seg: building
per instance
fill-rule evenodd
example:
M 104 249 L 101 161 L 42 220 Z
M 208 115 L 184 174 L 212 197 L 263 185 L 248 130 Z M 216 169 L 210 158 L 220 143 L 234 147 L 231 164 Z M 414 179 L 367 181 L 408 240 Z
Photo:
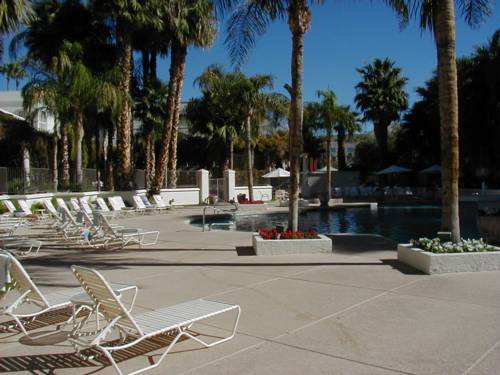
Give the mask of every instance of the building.
M 351 166 L 353 164 L 354 160 L 356 147 L 358 143 L 358 142 L 354 141 L 344 142 L 344 146 L 346 158 L 346 162 L 347 166 Z M 337 167 L 338 165 L 337 154 L 338 156 L 338 145 L 336 139 L 333 139 L 331 148 L 332 164 L 333 166 Z
M 21 91 L 0 91 L 0 109 L 5 114 L 11 114 L 15 116 L 19 116 L 20 118 L 28 120 L 37 131 L 45 132 L 50 134 L 54 132 L 56 121 L 55 115 L 49 111 L 41 104 L 38 106 L 32 114 L 27 114 L 23 107 L 23 101 Z

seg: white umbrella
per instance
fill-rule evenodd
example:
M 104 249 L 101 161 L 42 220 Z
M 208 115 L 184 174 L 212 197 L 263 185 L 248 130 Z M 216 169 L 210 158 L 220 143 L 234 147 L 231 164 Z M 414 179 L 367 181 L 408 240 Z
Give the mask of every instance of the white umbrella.
M 316 171 L 317 172 L 327 172 L 327 166 L 325 166 L 321 168 Z M 332 167 L 330 170 L 333 171 L 338 171 L 338 169 Z
M 421 171 L 420 172 L 420 173 L 431 174 L 439 174 L 441 173 L 441 169 L 440 165 L 435 164 Z
M 413 170 L 407 168 L 395 165 L 392 165 L 376 173 L 378 175 L 392 174 L 396 174 L 410 172 Z
M 264 178 L 281 178 L 290 177 L 290 172 L 285 170 L 281 168 L 278 168 L 262 176 Z

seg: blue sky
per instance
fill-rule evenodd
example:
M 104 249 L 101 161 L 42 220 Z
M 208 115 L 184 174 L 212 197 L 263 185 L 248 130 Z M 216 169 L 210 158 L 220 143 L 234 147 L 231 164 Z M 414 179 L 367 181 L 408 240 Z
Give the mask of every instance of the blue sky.
M 352 104 L 355 93 L 354 87 L 360 79 L 356 69 L 370 62 L 375 58 L 389 58 L 395 61 L 402 69 L 404 75 L 409 78 L 407 89 L 410 96 L 410 104 L 418 98 L 414 89 L 429 79 L 436 66 L 436 55 L 434 41 L 428 31 L 421 32 L 413 20 L 407 28 L 401 30 L 396 15 L 380 1 L 356 0 L 346 0 L 330 1 L 326 0 L 325 5 L 312 7 L 313 16 L 311 29 L 305 38 L 304 79 L 304 97 L 307 101 L 316 100 L 316 90 L 329 88 L 335 91 L 341 104 Z M 275 91 L 284 92 L 282 84 L 290 82 L 290 69 L 291 37 L 286 22 L 278 21 L 270 26 L 267 33 L 257 40 L 256 48 L 251 51 L 250 58 L 242 70 L 249 75 L 260 73 L 271 74 L 275 80 Z M 219 36 L 211 49 L 190 49 L 188 57 L 183 95 L 184 101 L 199 94 L 199 90 L 193 84 L 194 79 L 210 64 L 217 63 L 224 65 L 227 69 L 231 68 L 227 52 L 224 46 L 224 25 L 220 25 Z M 476 46 L 486 43 L 496 29 L 500 27 L 500 1 L 493 8 L 493 14 L 479 28 L 471 29 L 458 16 L 457 29 L 457 56 L 469 55 Z M 160 78 L 167 79 L 169 61 L 162 59 L 158 67 Z M 0 81 L 0 88 L 5 90 L 6 84 L 3 75 Z M 3 58 L 7 61 L 7 53 Z
M 434 42 L 429 32 L 421 32 L 414 20 L 407 28 L 400 30 L 398 20 L 394 13 L 380 1 L 351 0 L 327 1 L 323 6 L 316 6 L 312 8 L 313 16 L 312 27 L 305 39 L 304 82 L 304 100 L 316 100 L 315 92 L 319 89 L 332 88 L 342 104 L 352 104 L 355 93 L 354 86 L 360 79 L 356 69 L 378 57 L 383 58 L 388 57 L 403 69 L 403 74 L 409 78 L 407 89 L 411 103 L 418 98 L 414 89 L 429 79 L 436 66 L 436 55 Z M 286 22 L 276 22 L 268 30 L 265 36 L 261 37 L 252 51 L 249 60 L 242 70 L 248 74 L 265 73 L 273 75 L 275 80 L 275 91 L 283 92 L 283 84 L 290 81 L 290 68 L 291 38 Z M 228 55 L 223 44 L 225 34 L 222 26 L 219 35 L 213 47 L 206 50 L 191 50 L 188 57 L 183 97 L 186 100 L 199 94 L 198 89 L 192 83 L 208 64 L 219 63 L 230 69 Z M 474 47 L 485 43 L 500 25 L 500 2 L 494 7 L 492 16 L 477 29 L 472 29 L 459 20 L 457 24 L 457 56 L 466 55 L 473 51 Z M 168 76 L 168 62 L 161 62 L 159 66 L 162 79 Z

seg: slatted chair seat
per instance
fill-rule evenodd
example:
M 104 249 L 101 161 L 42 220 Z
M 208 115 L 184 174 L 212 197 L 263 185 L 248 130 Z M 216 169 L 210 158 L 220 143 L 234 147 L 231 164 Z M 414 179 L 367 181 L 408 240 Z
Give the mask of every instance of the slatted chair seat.
M 198 299 L 145 313 L 137 316 L 135 320 L 138 325 L 145 334 L 150 334 L 159 331 L 169 331 L 179 327 L 185 327 L 195 322 L 223 312 L 234 310 L 234 305 L 208 300 Z

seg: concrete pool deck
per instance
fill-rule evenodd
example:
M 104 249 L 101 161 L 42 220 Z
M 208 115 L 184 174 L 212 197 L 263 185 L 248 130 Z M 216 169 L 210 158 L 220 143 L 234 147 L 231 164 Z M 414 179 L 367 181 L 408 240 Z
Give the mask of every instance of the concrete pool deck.
M 427 276 L 399 264 L 396 259 L 396 243 L 382 237 L 367 235 L 333 235 L 333 254 L 262 257 L 250 256 L 251 233 L 220 231 L 204 232 L 186 223 L 187 217 L 201 213 L 201 208 L 187 208 L 163 215 L 150 215 L 118 220 L 122 225 L 161 230 L 160 243 L 152 248 L 129 248 L 114 251 L 42 248 L 39 256 L 21 261 L 44 292 L 78 285 L 68 269 L 71 264 L 80 264 L 99 269 L 108 280 L 139 285 L 139 292 L 134 313 L 138 313 L 197 298 L 205 298 L 242 305 L 242 315 L 237 335 L 233 340 L 206 350 L 190 340 L 179 343 L 159 367 L 147 373 L 154 374 L 250 374 L 254 375 L 277 374 L 460 374 L 475 375 L 500 373 L 500 272 L 463 273 Z M 77 359 L 67 341 L 50 337 L 33 341 L 0 333 L 0 371 L 25 373 L 88 374 L 114 374 L 113 368 Z M 128 371 L 144 366 L 160 352 L 145 350 L 120 363 Z M 219 319 L 201 329 L 218 336 L 225 333 L 231 320 Z M 247 207 L 244 212 L 260 212 L 268 207 Z M 162 343 L 151 343 L 153 349 Z

